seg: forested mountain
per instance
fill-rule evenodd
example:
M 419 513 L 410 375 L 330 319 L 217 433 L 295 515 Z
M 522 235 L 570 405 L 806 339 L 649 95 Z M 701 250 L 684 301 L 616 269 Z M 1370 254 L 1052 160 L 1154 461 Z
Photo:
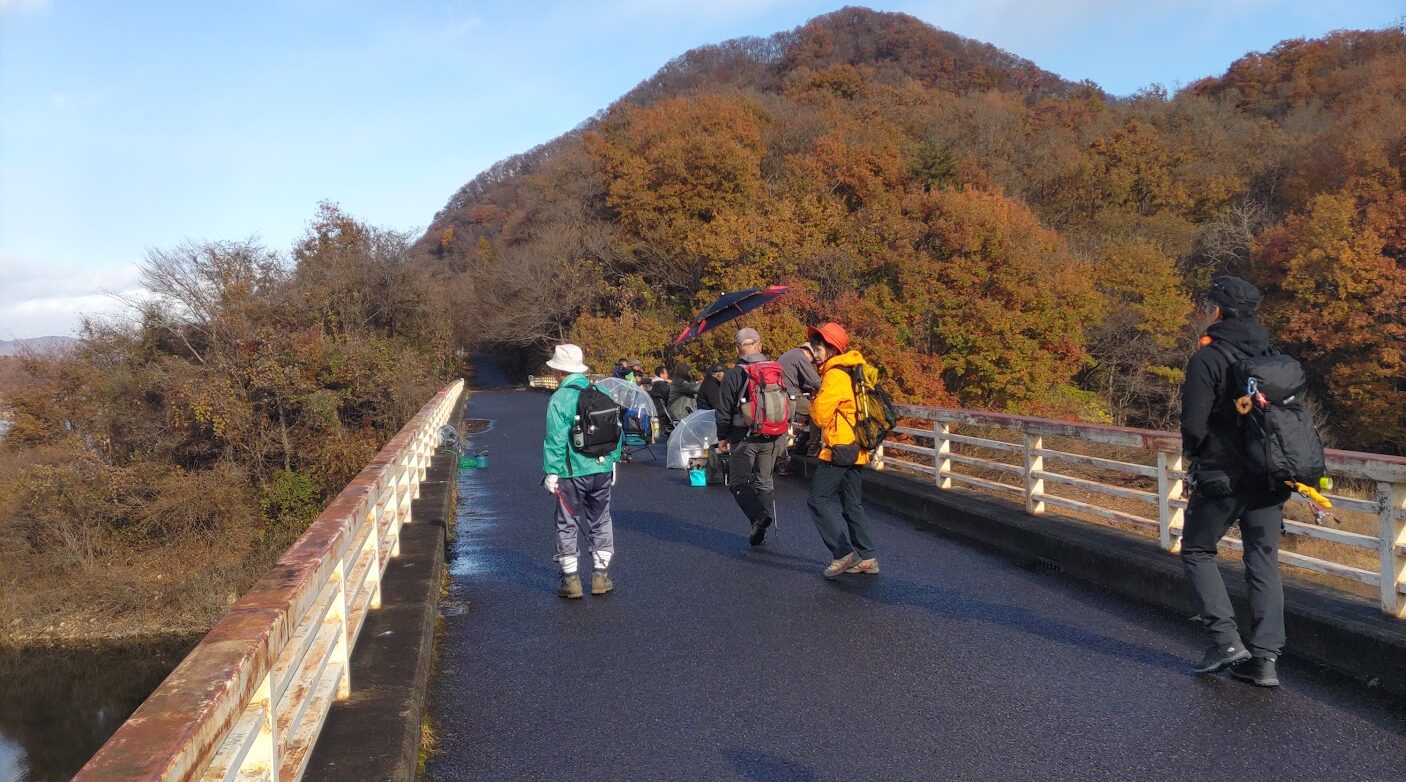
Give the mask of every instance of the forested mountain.
M 419 239 L 367 225 L 325 204 L 289 253 L 251 241 L 190 243 L 152 251 L 143 265 L 144 298 L 126 315 L 87 324 L 77 345 L 0 359 L 0 413 L 11 425 L 0 446 L 0 641 L 205 629 L 436 388 L 460 372 L 459 348 L 511 348 L 534 362 L 554 339 L 577 340 L 598 368 L 625 354 L 653 358 L 696 310 L 722 291 L 774 281 L 796 289 L 750 318 L 777 351 L 798 343 L 808 322 L 842 320 L 902 399 L 1164 427 L 1173 425 L 1180 369 L 1194 345 L 1193 297 L 1216 272 L 1250 277 L 1266 291 L 1265 318 L 1282 346 L 1309 363 L 1316 400 L 1339 447 L 1406 451 L 1406 269 L 1406 32 L 1400 27 L 1285 42 L 1171 95 L 1155 88 L 1125 99 L 1063 80 L 1015 56 L 902 16 L 848 8 L 771 38 L 737 40 L 687 53 L 568 135 L 491 167 L 460 190 Z M 679 355 L 697 365 L 729 354 L 727 334 L 711 334 Z
M 1109 96 L 1095 85 L 1071 83 L 997 48 L 935 29 L 911 17 L 848 7 L 771 38 L 737 40 L 688 52 L 568 135 L 491 167 L 455 194 L 417 245 L 423 258 L 445 264 L 445 284 L 473 340 L 533 352 L 564 336 L 582 342 L 598 367 L 626 354 L 656 355 L 692 312 L 724 290 L 770 282 L 791 283 L 797 291 L 754 319 L 778 350 L 801 339 L 804 324 L 827 317 L 846 322 L 903 399 L 1163 427 L 1173 423 L 1180 370 L 1198 335 L 1192 298 L 1211 276 L 1227 271 L 1253 279 L 1266 293 L 1265 317 L 1282 346 L 1310 364 L 1317 399 L 1337 445 L 1397 452 L 1406 447 L 1406 393 L 1402 311 L 1406 309 L 1406 33 L 1399 27 L 1287 41 L 1171 95 L 1157 86 L 1125 99 Z M 725 354 L 724 336 L 692 346 L 686 356 L 697 362 Z
M 11 340 L 0 340 L 0 357 L 16 356 L 26 352 L 48 353 L 61 350 L 75 346 L 78 342 L 75 338 L 60 336 L 47 336 L 34 338 Z

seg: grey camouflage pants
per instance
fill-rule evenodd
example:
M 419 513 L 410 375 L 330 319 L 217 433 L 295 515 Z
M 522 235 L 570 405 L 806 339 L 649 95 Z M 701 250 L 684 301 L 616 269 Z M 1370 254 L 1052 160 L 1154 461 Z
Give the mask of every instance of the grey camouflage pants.
M 614 477 L 613 472 L 575 478 L 561 477 L 558 489 L 562 497 L 556 503 L 556 559 L 565 573 L 575 573 L 578 569 L 578 539 L 583 530 L 587 535 L 595 569 L 606 569 L 613 555 L 613 529 L 610 506 Z

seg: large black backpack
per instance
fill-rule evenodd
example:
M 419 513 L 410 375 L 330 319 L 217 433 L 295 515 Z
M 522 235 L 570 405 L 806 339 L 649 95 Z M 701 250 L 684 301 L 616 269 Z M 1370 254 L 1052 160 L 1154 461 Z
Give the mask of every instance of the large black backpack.
M 1296 482 L 1315 487 L 1326 472 L 1323 446 L 1304 398 L 1308 380 L 1298 360 L 1272 349 L 1265 355 L 1249 356 L 1230 344 L 1216 341 L 1211 344 L 1231 362 L 1227 378 L 1234 392 L 1236 409 L 1239 414 L 1250 474 L 1265 477 L 1271 487 L 1280 487 L 1286 482 Z
M 612 454 L 620 444 L 623 430 L 622 417 L 623 409 L 607 394 L 591 383 L 579 392 L 576 414 L 571 431 L 570 446 L 585 457 L 598 458 Z

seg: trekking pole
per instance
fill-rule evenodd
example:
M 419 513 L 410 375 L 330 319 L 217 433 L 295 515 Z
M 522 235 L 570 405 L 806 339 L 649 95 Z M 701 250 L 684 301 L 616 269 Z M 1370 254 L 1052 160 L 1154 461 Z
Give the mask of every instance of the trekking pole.
M 567 501 L 563 493 L 562 493 L 559 488 L 553 492 L 556 497 L 569 518 L 576 518 L 576 514 Z
M 569 518 L 576 518 L 576 514 L 566 499 L 559 487 L 552 490 L 552 492 L 567 514 Z M 543 479 L 543 485 L 545 485 L 545 476 Z

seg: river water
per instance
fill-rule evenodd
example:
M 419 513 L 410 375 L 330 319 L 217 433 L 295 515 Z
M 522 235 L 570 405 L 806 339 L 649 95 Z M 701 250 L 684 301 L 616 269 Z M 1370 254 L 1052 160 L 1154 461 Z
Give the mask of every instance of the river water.
M 188 652 L 197 639 L 114 649 L 62 649 L 0 650 L 0 782 L 59 782 L 69 780 Z

